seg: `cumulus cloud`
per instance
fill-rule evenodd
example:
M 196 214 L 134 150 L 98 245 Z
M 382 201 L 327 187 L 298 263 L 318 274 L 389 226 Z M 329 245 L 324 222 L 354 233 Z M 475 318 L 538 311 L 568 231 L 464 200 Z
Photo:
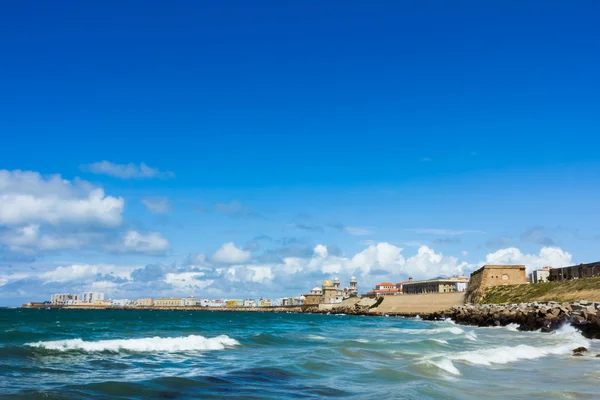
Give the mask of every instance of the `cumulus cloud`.
M 163 254 L 170 249 L 170 242 L 158 232 L 141 233 L 134 230 L 129 230 L 123 236 L 118 244 L 110 244 L 106 246 L 107 249 L 112 251 L 126 253 L 142 253 L 152 255 L 158 255 Z
M 46 283 L 55 282 L 61 282 L 59 283 L 76 281 L 81 282 L 96 281 L 99 277 L 108 276 L 129 280 L 131 279 L 131 274 L 137 267 L 127 267 L 104 264 L 93 265 L 95 264 L 74 264 L 67 266 L 59 266 L 53 270 L 47 271 L 42 274 L 38 277 Z
M 167 171 L 161 171 L 151 167 L 142 162 L 141 164 L 137 165 L 133 163 L 125 164 L 121 164 L 113 163 L 105 160 L 103 161 L 80 166 L 81 170 L 95 174 L 106 175 L 122 179 L 149 179 L 156 178 L 165 179 L 172 178 L 175 176 L 173 172 Z
M 320 244 L 316 246 L 314 250 L 314 254 L 319 257 L 327 257 L 328 253 L 328 250 L 326 246 Z
M 34 224 L 7 230 L 0 235 L 0 243 L 4 245 L 12 251 L 28 254 L 32 254 L 38 251 L 48 251 L 77 248 L 86 244 L 85 235 L 68 235 L 46 234 L 41 233 L 39 225 Z
M 486 256 L 485 264 L 517 264 L 526 266 L 528 272 L 546 266 L 557 268 L 573 265 L 573 258 L 571 254 L 558 247 L 543 247 L 538 254 L 524 254 L 518 248 L 513 247 L 499 250 Z
M 144 206 L 151 212 L 155 214 L 164 214 L 170 211 L 171 205 L 169 199 L 165 197 L 160 198 L 143 198 L 141 201 Z
M 120 197 L 107 196 L 102 189 L 78 179 L 71 181 L 63 179 L 58 175 L 44 176 L 36 172 L 28 171 L 14 171 L 0 170 L 0 225 L 15 226 L 33 224 L 45 224 L 56 225 L 63 224 L 96 225 L 114 227 L 121 224 L 124 205 L 124 200 Z
M 165 283 L 171 285 L 177 289 L 204 289 L 212 284 L 215 280 L 205 279 L 200 279 L 205 276 L 205 272 L 182 272 L 180 273 L 167 273 L 165 276 Z
M 217 263 L 228 264 L 241 263 L 248 262 L 252 257 L 252 253 L 249 251 L 241 249 L 236 247 L 234 243 L 231 242 L 223 244 L 211 257 L 211 260 Z

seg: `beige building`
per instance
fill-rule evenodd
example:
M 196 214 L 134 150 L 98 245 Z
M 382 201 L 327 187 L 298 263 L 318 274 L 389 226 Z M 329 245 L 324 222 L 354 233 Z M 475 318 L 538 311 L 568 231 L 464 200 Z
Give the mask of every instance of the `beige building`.
M 357 284 L 356 278 L 352 277 L 350 281 L 350 286 L 343 289 L 340 288 L 340 280 L 336 277 L 334 281 L 328 280 L 324 280 L 321 287 L 317 286 L 310 291 L 309 293 L 304 295 L 304 305 L 319 304 L 329 304 L 340 303 L 345 298 L 352 296 L 358 295 Z
M 327 280 L 323 282 L 322 290 L 323 289 L 322 303 L 328 304 L 335 303 L 337 302 L 337 298 L 338 290 L 331 280 Z
M 155 301 L 154 305 L 158 307 L 183 307 L 184 305 L 184 299 L 182 298 L 174 298 L 171 297 L 167 298 L 157 298 Z
M 528 283 L 525 270 L 527 268 L 523 265 L 486 265 L 471 274 L 469 285 L 472 286 L 478 286 L 483 288 L 491 286 L 510 285 L 524 284 Z
M 141 298 L 143 299 L 138 299 L 136 302 L 136 306 L 153 306 L 154 304 L 154 299 L 152 298 Z
M 471 274 L 465 299 L 467 303 L 477 302 L 482 299 L 486 288 L 496 286 L 528 284 L 526 273 L 526 267 L 523 265 L 485 265 Z
M 406 294 L 440 293 L 446 293 L 461 292 L 466 290 L 469 279 L 464 276 L 456 276 L 449 278 L 444 278 L 421 281 L 412 281 L 411 277 L 408 282 L 403 283 L 403 293 Z

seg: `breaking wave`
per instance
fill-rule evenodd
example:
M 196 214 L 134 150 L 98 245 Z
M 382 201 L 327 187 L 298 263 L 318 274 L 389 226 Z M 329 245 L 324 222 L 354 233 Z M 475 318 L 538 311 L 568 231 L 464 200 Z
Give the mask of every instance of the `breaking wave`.
M 43 349 L 62 352 L 74 351 L 95 352 L 113 352 L 115 353 L 123 351 L 134 352 L 163 352 L 170 353 L 188 351 L 217 350 L 222 350 L 228 347 L 239 345 L 238 341 L 225 335 L 221 335 L 213 338 L 208 338 L 197 335 L 191 335 L 184 337 L 160 337 L 129 339 L 105 340 L 93 342 L 75 339 L 52 341 L 42 341 L 34 343 L 27 343 L 26 346 Z
M 423 361 L 434 365 L 445 371 L 455 375 L 460 375 L 460 371 L 455 367 L 453 361 L 462 362 L 473 365 L 490 366 L 493 364 L 506 364 L 522 360 L 531 360 L 553 355 L 570 354 L 574 348 L 582 346 L 589 347 L 590 341 L 586 339 L 574 328 L 570 326 L 565 326 L 546 337 L 555 343 L 542 347 L 528 345 L 506 346 L 461 352 L 435 357 L 429 357 Z
M 450 333 L 455 335 L 459 335 L 465 333 L 464 329 L 454 326 L 439 328 L 429 329 L 414 329 L 392 328 L 387 331 L 409 334 L 423 335 L 424 334 L 435 334 Z

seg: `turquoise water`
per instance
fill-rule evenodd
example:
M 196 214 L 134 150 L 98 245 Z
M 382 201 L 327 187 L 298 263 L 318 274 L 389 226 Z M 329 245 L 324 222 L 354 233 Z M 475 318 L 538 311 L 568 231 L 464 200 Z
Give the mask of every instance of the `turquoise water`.
M 576 399 L 597 398 L 600 379 L 600 344 L 584 338 L 570 327 L 551 334 L 515 331 L 514 327 L 482 328 L 459 326 L 447 321 L 428 322 L 417 319 L 326 315 L 164 311 L 5 310 L 0 310 L 0 397 L 15 398 L 115 399 L 150 398 L 184 399 L 189 398 L 346 398 L 369 399 L 397 398 L 408 399 Z M 571 357 L 571 350 L 579 345 L 592 349 L 585 357 Z

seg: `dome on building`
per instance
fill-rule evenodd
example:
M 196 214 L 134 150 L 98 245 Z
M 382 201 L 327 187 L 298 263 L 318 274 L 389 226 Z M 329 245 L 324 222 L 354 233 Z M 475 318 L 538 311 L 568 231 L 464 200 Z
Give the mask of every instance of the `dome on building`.
M 320 287 L 316 286 L 312 289 L 311 293 L 312 292 L 320 292 L 323 290 Z
M 323 284 L 322 286 L 324 287 L 329 286 L 333 286 L 333 284 L 331 280 L 325 280 L 324 282 L 323 280 Z
M 356 282 L 356 277 L 354 276 L 352 276 L 350 280 L 350 282 Z
M 337 277 L 334 279 L 334 283 L 339 283 L 340 281 L 338 277 Z

